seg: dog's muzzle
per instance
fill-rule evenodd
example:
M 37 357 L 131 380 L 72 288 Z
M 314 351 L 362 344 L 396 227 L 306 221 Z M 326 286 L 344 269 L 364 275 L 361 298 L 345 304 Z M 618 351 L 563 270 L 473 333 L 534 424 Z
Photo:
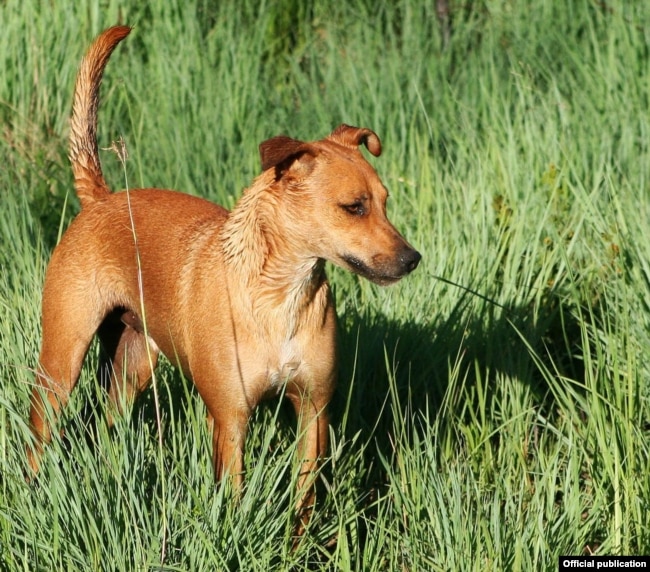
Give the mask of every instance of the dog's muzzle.
M 356 273 L 379 285 L 387 285 L 396 282 L 406 275 L 416 269 L 421 259 L 421 254 L 408 245 L 400 251 L 397 255 L 387 259 L 383 257 L 379 260 L 373 260 L 374 264 L 368 265 L 358 258 L 350 255 L 344 256 L 343 259 L 351 270 Z

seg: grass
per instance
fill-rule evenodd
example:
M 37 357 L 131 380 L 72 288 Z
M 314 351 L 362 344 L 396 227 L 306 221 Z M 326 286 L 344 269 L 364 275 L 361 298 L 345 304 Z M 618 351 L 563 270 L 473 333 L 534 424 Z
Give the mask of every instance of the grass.
M 432 1 L 326 2 L 113 2 L 52 8 L 31 0 L 0 3 L 0 123 L 0 377 L 0 568 L 10 570 L 554 570 L 561 554 L 650 554 L 650 373 L 646 358 L 650 353 L 650 104 L 650 7 L 643 2 L 451 1 L 452 36 L 444 51 Z M 40 340 L 40 291 L 50 250 L 78 208 L 66 158 L 67 122 L 76 67 L 87 44 L 99 30 L 121 20 L 137 27 L 109 63 L 102 95 L 100 147 L 124 137 L 130 154 L 125 173 L 114 155 L 101 154 L 112 187 L 160 186 L 182 190 L 231 206 L 259 169 L 257 143 L 280 132 L 313 140 L 343 122 L 371 127 L 383 138 L 384 154 L 373 162 L 391 192 L 390 217 L 425 256 L 419 270 L 396 286 L 383 290 L 332 266 L 329 271 L 340 315 L 340 384 L 332 406 L 331 453 L 322 472 L 322 492 L 309 533 L 295 551 L 291 550 L 291 510 L 296 475 L 294 422 L 279 402 L 260 409 L 252 421 L 246 456 L 247 484 L 239 505 L 233 502 L 227 484 L 213 485 L 204 406 L 190 383 L 165 361 L 158 371 L 159 408 L 149 392 L 109 431 L 93 376 L 97 350 L 93 348 L 63 423 L 66 435 L 47 448 L 42 473 L 34 484 L 24 482 L 29 396 Z M 87 408 L 99 400 L 96 428 L 89 437 Z

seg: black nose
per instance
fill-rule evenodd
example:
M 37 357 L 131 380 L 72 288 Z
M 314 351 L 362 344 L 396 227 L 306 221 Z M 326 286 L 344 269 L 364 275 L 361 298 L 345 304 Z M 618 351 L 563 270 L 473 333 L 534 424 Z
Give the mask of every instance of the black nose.
M 416 269 L 421 259 L 421 254 L 414 249 L 410 249 L 402 255 L 402 261 L 406 269 L 406 272 L 409 273 Z

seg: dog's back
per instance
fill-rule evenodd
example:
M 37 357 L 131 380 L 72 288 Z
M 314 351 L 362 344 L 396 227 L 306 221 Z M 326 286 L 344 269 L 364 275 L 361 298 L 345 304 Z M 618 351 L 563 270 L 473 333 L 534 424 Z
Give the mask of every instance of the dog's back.
M 148 334 L 167 355 L 184 358 L 182 338 L 187 324 L 177 324 L 178 307 L 182 299 L 191 299 L 192 280 L 195 264 L 206 264 L 208 255 L 215 274 L 222 273 L 220 252 L 213 248 L 201 249 L 201 243 L 213 243 L 228 214 L 226 209 L 203 199 L 174 191 L 157 189 L 138 189 L 109 194 L 86 205 L 72 223 L 53 252 L 45 277 L 43 315 L 44 336 L 49 335 L 49 327 L 59 328 L 59 321 L 48 316 L 61 307 L 60 297 L 88 305 L 96 310 L 95 320 L 99 320 L 114 307 L 129 308 L 140 315 L 144 304 L 147 308 L 146 323 Z M 173 339 L 179 346 L 174 350 Z

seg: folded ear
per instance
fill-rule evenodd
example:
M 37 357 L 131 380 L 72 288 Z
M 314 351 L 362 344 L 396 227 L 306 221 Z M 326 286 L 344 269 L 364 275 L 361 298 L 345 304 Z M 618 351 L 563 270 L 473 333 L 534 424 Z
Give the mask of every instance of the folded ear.
M 272 138 L 263 142 L 259 145 L 259 149 L 263 171 L 273 167 L 279 167 L 281 171 L 289 163 L 303 155 L 307 154 L 314 158 L 316 153 L 314 148 L 308 143 L 285 136 L 281 135 Z
M 377 157 L 381 154 L 382 148 L 380 139 L 373 131 L 367 128 L 360 128 L 342 124 L 332 132 L 328 138 L 346 146 L 356 148 L 363 143 L 372 155 Z

